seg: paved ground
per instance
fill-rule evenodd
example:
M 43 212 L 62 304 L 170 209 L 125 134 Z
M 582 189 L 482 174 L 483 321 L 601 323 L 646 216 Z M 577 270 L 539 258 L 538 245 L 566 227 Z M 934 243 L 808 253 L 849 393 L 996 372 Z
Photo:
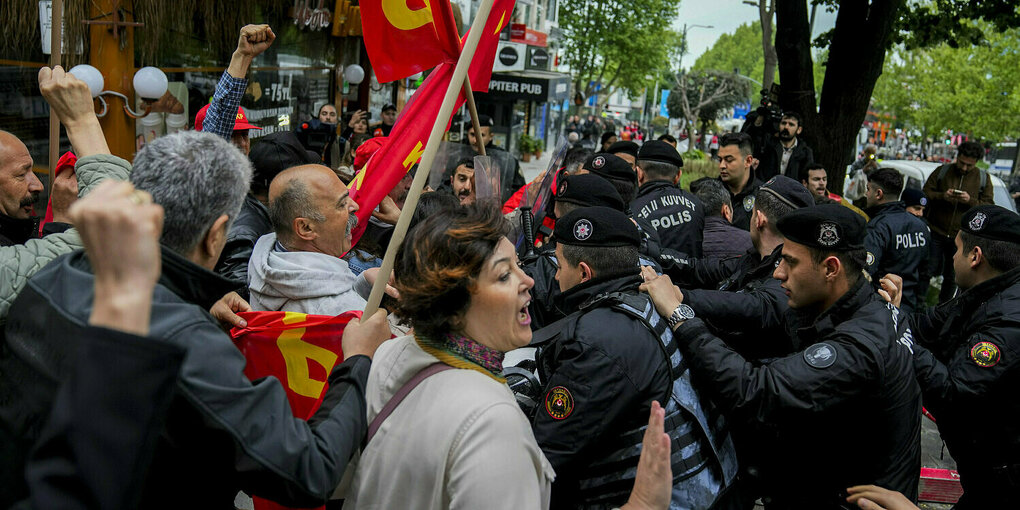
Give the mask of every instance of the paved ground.
M 533 157 L 530 162 L 520 161 L 520 168 L 526 182 L 529 182 L 542 172 L 548 168 L 553 152 L 551 151 L 543 151 L 542 158 L 538 159 Z

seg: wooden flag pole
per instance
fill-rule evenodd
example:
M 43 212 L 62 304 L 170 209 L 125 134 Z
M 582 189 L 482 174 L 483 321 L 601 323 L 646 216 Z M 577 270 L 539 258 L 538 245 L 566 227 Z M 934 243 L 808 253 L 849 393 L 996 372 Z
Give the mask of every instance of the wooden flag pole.
M 493 0 L 482 0 L 479 6 L 469 34 L 457 63 L 424 151 L 421 162 L 413 180 L 397 223 L 382 262 L 381 267 L 364 310 L 364 316 L 369 317 L 377 311 L 394 264 L 396 252 L 401 246 L 409 226 L 410 220 L 429 175 L 433 161 L 453 110 L 458 95 L 463 88 L 471 62 L 493 5 Z
M 53 0 L 51 14 L 51 42 L 50 67 L 60 65 L 62 49 L 62 14 L 63 0 Z M 50 107 L 49 120 L 49 192 L 52 193 L 56 167 L 59 156 L 59 146 L 60 124 L 54 109 Z
M 481 135 L 479 118 L 469 78 L 467 76 L 464 81 L 464 93 L 468 107 L 474 132 L 476 135 L 476 148 L 481 156 L 486 156 L 485 145 L 482 139 Z

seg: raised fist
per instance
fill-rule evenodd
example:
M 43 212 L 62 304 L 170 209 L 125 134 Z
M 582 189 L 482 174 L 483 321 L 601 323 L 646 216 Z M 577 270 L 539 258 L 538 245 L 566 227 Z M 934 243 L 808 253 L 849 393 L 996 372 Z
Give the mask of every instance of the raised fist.
M 271 28 L 266 24 L 260 25 L 247 25 L 241 28 L 238 42 L 237 51 L 246 56 L 253 58 L 262 53 L 271 46 L 276 37 Z

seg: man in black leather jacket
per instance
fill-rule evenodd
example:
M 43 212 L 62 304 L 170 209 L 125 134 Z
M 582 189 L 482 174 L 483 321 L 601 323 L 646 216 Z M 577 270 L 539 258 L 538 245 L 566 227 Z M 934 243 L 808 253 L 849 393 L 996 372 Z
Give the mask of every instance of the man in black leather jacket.
M 1020 216 L 998 206 L 984 205 L 972 208 L 963 216 L 961 229 L 955 240 L 956 252 L 953 259 L 957 283 L 963 291 L 955 298 L 925 312 L 911 315 L 914 337 L 915 371 L 923 393 L 924 406 L 936 417 L 939 431 L 957 464 L 964 492 L 955 509 L 1009 508 L 1014 506 L 1020 489 L 1020 405 L 1015 394 L 1020 355 Z
M 390 336 L 383 313 L 368 320 L 376 340 L 345 351 L 346 360 L 335 367 L 324 367 L 330 384 L 321 407 L 308 423 L 293 416 L 283 387 L 273 378 L 251 382 L 244 374 L 245 359 L 206 310 L 235 284 L 212 272 L 231 219 L 238 212 L 250 178 L 248 161 L 236 148 L 212 134 L 187 131 L 157 139 L 137 154 L 131 180 L 138 189 L 147 191 L 166 211 L 161 238 L 162 270 L 152 298 L 150 336 L 188 350 L 182 373 L 139 505 L 148 508 L 217 507 L 229 506 L 238 490 L 291 505 L 308 506 L 322 505 L 333 492 L 351 455 L 359 446 L 366 429 L 364 393 L 372 354 L 382 336 Z M 59 387 L 77 353 L 74 337 L 88 319 L 93 299 L 93 276 L 86 256 L 80 252 L 61 257 L 35 275 L 13 306 L 0 365 L 0 424 L 19 444 L 3 446 L 24 454 L 38 435 Z M 6 498 L 22 498 L 24 491 L 2 494 Z M 20 461 L 4 456 L 6 462 Z
M 775 274 L 789 298 L 788 333 L 796 352 L 758 365 L 740 355 L 709 331 L 701 320 L 685 315 L 677 319 L 674 333 L 695 377 L 730 420 L 758 425 L 761 443 L 772 453 L 759 457 L 760 493 L 767 509 L 846 509 L 846 488 L 869 483 L 898 491 L 916 501 L 920 452 L 920 390 L 914 378 L 909 330 L 898 319 L 898 310 L 881 300 L 862 275 L 865 226 L 862 218 L 842 205 L 828 204 L 794 210 L 777 223 L 786 239 Z M 661 314 L 680 309 L 677 290 L 667 278 L 647 274 L 647 288 Z

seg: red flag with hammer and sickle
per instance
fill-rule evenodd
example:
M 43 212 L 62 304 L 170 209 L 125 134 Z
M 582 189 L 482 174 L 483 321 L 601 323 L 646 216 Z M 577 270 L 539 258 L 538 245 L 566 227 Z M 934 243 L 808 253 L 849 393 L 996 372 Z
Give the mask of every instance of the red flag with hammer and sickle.
M 442 62 L 456 61 L 460 50 L 460 41 L 449 0 L 362 0 L 360 4 L 364 39 L 367 53 L 378 81 L 384 83 L 403 78 L 432 68 Z
M 352 234 L 355 244 L 364 231 L 372 212 L 421 157 L 434 123 L 441 122 L 448 127 L 451 118 L 438 119 L 442 100 L 451 81 L 462 41 L 456 40 L 456 54 L 452 60 L 443 62 L 433 70 L 411 98 L 397 119 L 389 135 L 368 162 L 355 176 L 349 185 L 351 198 L 361 207 L 357 213 L 358 225 Z M 474 91 L 485 92 L 488 88 L 500 33 L 509 23 L 513 11 L 515 0 L 495 0 L 468 71 L 468 76 Z M 438 9 L 440 4 L 444 4 L 449 8 L 448 0 L 432 0 L 431 6 Z M 465 100 L 461 91 L 454 108 L 455 112 Z M 369 25 L 368 16 L 363 13 L 363 24 Z M 379 66 L 370 52 L 373 67 Z M 366 46 L 370 45 L 366 31 Z

